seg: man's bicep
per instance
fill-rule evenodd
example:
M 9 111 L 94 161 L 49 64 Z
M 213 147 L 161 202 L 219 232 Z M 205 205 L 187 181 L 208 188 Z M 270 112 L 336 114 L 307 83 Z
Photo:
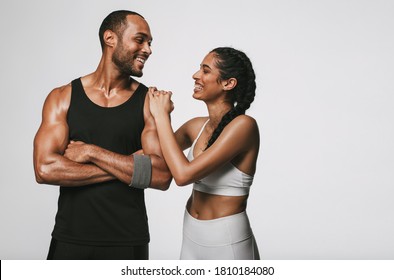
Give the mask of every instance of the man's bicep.
M 63 154 L 67 146 L 68 142 L 68 128 L 66 124 L 59 123 L 57 124 L 42 124 L 39 130 L 36 135 L 34 142 L 35 155 L 42 157 L 49 156 L 52 154 Z
M 61 104 L 62 99 L 57 96 L 61 93 L 55 92 L 51 92 L 44 104 L 42 117 L 42 121 L 34 140 L 34 156 L 39 158 L 40 161 L 44 160 L 54 154 L 62 154 L 66 148 L 69 141 L 68 136 L 68 127 L 66 119 L 66 111 Z
M 34 170 L 37 182 L 42 183 L 57 184 L 61 182 L 54 180 L 59 178 L 55 170 L 61 163 L 63 158 L 63 154 L 68 142 L 68 127 L 60 123 L 54 124 L 47 123 L 44 120 L 38 131 L 34 140 L 34 151 L 33 156 L 34 166 Z
M 142 133 L 141 139 L 142 147 L 144 154 L 149 155 L 156 155 L 160 157 L 162 157 L 162 152 L 160 147 L 159 140 L 156 128 L 152 117 L 152 120 L 145 122 L 145 127 Z

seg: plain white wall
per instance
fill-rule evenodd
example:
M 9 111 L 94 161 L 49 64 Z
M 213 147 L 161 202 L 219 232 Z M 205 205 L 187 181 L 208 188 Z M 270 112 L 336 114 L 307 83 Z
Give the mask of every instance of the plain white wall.
M 174 129 L 192 117 L 206 114 L 204 105 L 192 99 L 193 81 L 191 77 L 208 51 L 217 46 L 232 46 L 246 52 L 252 60 L 257 76 L 258 89 L 256 99 L 248 113 L 257 119 L 261 133 L 261 149 L 257 171 L 249 200 L 248 211 L 262 258 L 267 259 L 394 259 L 394 204 L 391 200 L 394 196 L 394 96 L 394 38 L 394 1 L 351 1 L 231 0 L 105 1 L 47 0 L 27 1 L 16 0 L 0 3 L 0 29 L 2 37 L 0 47 L 1 90 L 0 185 L 0 259 L 46 259 L 57 204 L 58 187 L 35 184 L 32 163 L 33 138 L 41 120 L 42 103 L 51 89 L 95 70 L 101 53 L 97 32 L 102 19 L 114 9 L 128 9 L 140 12 L 150 23 L 153 36 L 153 54 L 146 65 L 141 82 L 174 91 L 175 110 L 172 117 Z M 190 187 L 177 188 L 174 183 L 168 192 L 146 190 L 146 197 L 151 233 L 150 255 L 152 259 L 179 259 L 184 205 L 191 191 Z

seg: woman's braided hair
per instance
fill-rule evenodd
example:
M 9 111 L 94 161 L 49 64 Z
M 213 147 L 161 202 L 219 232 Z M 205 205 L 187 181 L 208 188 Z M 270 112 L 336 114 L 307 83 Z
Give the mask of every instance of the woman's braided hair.
M 226 80 L 232 78 L 236 78 L 237 82 L 235 87 L 227 93 L 230 101 L 234 106 L 233 108 L 224 115 L 218 125 L 213 132 L 211 138 L 208 140 L 207 147 L 208 148 L 215 142 L 227 124 L 231 122 L 236 117 L 245 113 L 245 112 L 250 106 L 254 99 L 256 87 L 255 76 L 251 61 L 243 52 L 230 47 L 220 47 L 212 50 L 211 53 L 213 53 L 216 59 L 216 68 L 217 66 L 220 74 L 219 80 Z

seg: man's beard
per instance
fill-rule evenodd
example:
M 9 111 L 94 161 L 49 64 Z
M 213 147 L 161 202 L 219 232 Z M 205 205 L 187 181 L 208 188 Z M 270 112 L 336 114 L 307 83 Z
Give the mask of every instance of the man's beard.
M 133 68 L 134 57 L 131 53 L 124 50 L 123 46 L 118 46 L 120 47 L 117 47 L 113 55 L 112 60 L 113 62 L 117 67 L 120 73 L 124 75 L 130 76 L 141 77 L 143 74 L 141 70 L 137 70 Z

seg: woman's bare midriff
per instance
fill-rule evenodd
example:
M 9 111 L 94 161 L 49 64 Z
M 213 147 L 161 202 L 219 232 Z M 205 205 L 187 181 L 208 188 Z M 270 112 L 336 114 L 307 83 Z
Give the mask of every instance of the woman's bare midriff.
M 193 190 L 193 192 L 187 203 L 186 208 L 190 215 L 197 219 L 202 220 L 208 220 L 220 218 L 227 216 L 233 215 L 245 211 L 247 202 L 248 195 L 240 196 L 228 196 L 216 195 L 205 193 L 199 191 Z

